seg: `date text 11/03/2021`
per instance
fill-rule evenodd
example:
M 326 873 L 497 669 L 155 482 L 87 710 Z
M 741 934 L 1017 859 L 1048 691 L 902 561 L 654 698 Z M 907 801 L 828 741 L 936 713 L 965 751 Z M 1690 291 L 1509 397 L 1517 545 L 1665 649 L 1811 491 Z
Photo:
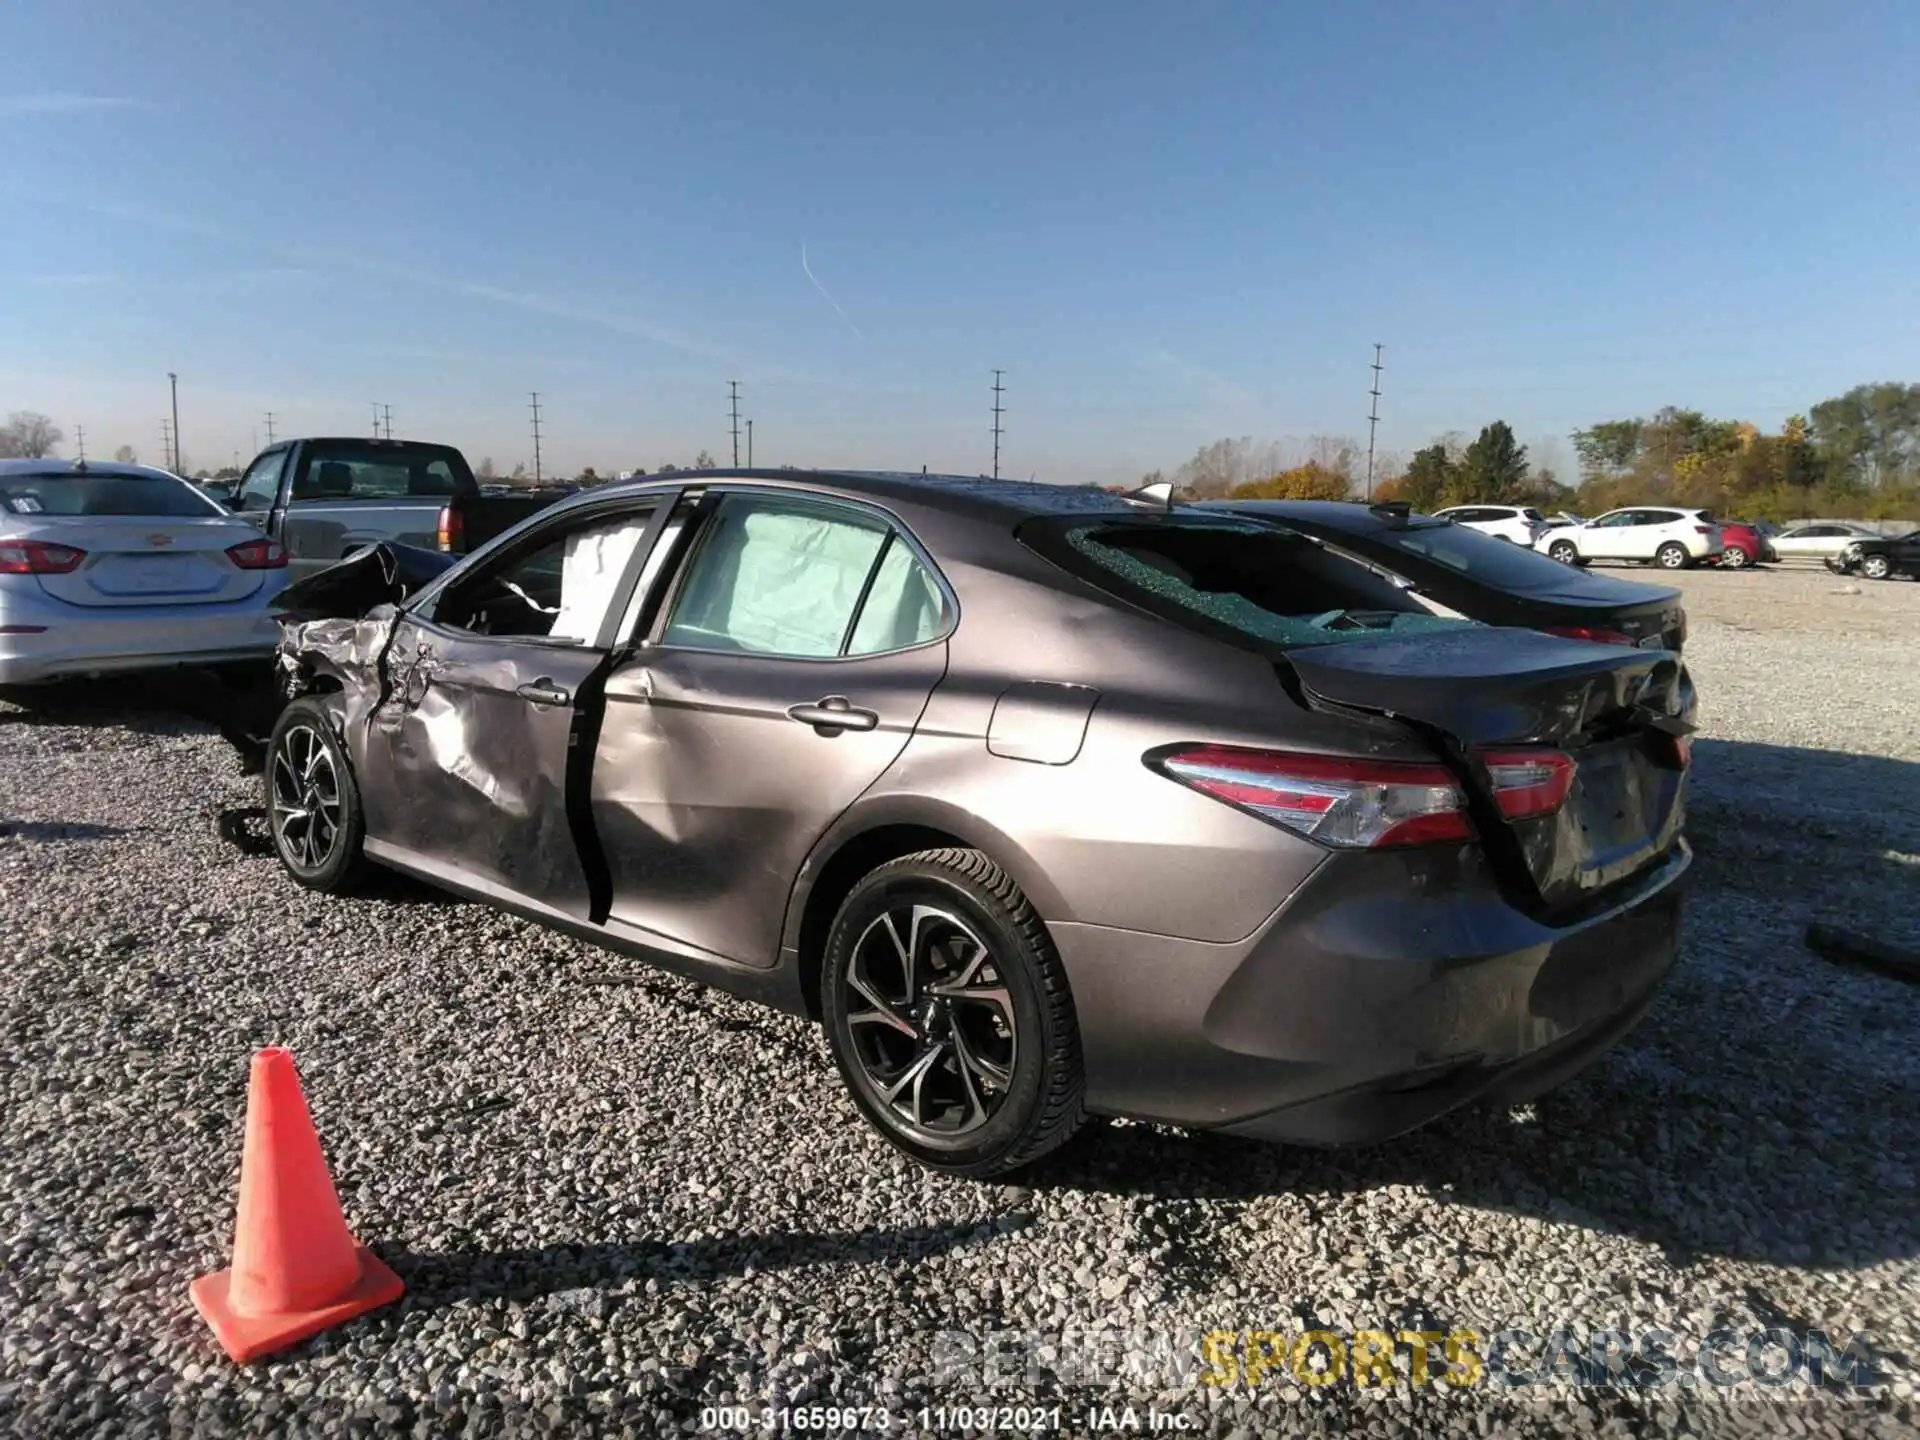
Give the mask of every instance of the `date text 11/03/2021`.
M 1014 1434 L 1114 1432 L 1177 1434 L 1199 1430 L 1202 1420 L 1184 1411 L 1124 1405 L 1099 1406 L 926 1406 L 905 1410 L 856 1406 L 707 1407 L 700 1414 L 702 1432 L 768 1433 L 785 1432 L 862 1434 L 895 1431 L 915 1433 L 997 1433 Z

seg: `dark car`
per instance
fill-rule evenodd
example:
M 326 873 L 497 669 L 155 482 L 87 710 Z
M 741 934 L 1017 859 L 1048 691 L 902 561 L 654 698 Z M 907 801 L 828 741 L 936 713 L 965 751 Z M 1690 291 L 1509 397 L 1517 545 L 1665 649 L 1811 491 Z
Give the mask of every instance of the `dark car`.
M 1258 518 L 1271 518 L 1392 571 L 1408 588 L 1464 616 L 1493 625 L 1522 626 L 1568 637 L 1617 644 L 1683 649 L 1687 622 L 1680 591 L 1580 570 L 1445 519 L 1412 513 L 1402 504 L 1367 506 L 1331 501 L 1220 501 L 1220 508 Z
M 265 782 L 277 855 L 302 886 L 337 892 L 374 861 L 658 966 L 821 1020 L 854 1102 L 887 1140 L 925 1164 L 968 1176 L 1003 1172 L 1049 1151 L 1090 1111 L 1302 1142 L 1369 1142 L 1402 1132 L 1475 1097 L 1524 1098 L 1575 1073 L 1632 1027 L 1674 959 L 1689 852 L 1681 833 L 1693 690 L 1677 656 L 1435 617 L 1401 587 L 1304 532 L 1203 507 L 1147 508 L 1095 490 L 958 478 L 779 471 L 711 473 L 606 487 L 566 500 L 415 589 L 367 561 L 361 597 L 405 596 L 287 626 L 280 651 L 293 697 L 276 725 Z
M 1901 536 L 1864 536 L 1853 539 L 1841 551 L 1826 558 L 1826 566 L 1837 575 L 1858 574 L 1868 579 L 1885 580 L 1902 576 L 1920 578 L 1920 530 Z

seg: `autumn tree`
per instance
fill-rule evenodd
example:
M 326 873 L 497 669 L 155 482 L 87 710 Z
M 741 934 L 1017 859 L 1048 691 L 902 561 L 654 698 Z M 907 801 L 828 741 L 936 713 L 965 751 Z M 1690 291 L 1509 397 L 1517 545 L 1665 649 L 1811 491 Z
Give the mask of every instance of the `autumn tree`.
M 1858 385 L 1844 394 L 1815 405 L 1809 415 L 1809 434 L 1829 482 L 1852 480 L 1868 491 L 1886 484 L 1900 485 L 1920 478 L 1920 384 L 1880 383 Z
M 704 470 L 711 470 L 719 468 L 717 460 L 703 448 L 696 456 L 690 468 L 697 471 Z
M 138 455 L 133 446 L 123 444 L 114 451 L 114 458 L 117 463 L 128 464 L 138 464 Z
M 9 415 L 6 425 L 0 427 L 0 458 L 40 459 L 51 455 L 64 438 L 63 432 L 46 415 L 31 411 L 16 411 Z
M 1259 480 L 1240 483 L 1227 492 L 1231 499 L 1346 500 L 1350 494 L 1350 481 L 1347 477 L 1317 463 L 1310 461 Z

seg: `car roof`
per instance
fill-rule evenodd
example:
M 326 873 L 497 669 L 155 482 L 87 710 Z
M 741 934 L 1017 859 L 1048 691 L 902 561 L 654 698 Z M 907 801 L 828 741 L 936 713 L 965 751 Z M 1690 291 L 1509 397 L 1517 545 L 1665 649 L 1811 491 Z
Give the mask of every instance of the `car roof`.
M 720 483 L 763 482 L 831 492 L 848 497 L 903 504 L 975 519 L 1014 521 L 1041 516 L 1085 514 L 1138 515 L 1142 507 L 1095 486 L 1075 486 L 961 475 L 817 469 L 676 471 L 591 487 L 572 499 L 654 493 L 664 489 Z
M 58 478 L 65 476 L 101 476 L 127 478 L 164 479 L 180 482 L 186 478 L 156 467 L 116 462 L 72 461 L 54 457 L 38 459 L 0 459 L 0 478 L 12 475 L 28 475 Z

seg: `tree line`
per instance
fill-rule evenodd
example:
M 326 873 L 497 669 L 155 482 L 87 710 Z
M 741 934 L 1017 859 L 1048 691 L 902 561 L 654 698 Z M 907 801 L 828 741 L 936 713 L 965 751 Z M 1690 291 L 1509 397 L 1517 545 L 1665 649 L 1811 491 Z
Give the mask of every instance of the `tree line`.
M 1509 424 L 1495 419 L 1470 442 L 1460 433 L 1445 434 L 1406 458 L 1376 456 L 1374 500 L 1403 500 L 1419 511 L 1476 503 L 1524 504 L 1591 515 L 1632 504 L 1669 504 L 1710 509 L 1724 515 L 1783 521 L 1811 517 L 1920 520 L 1920 384 L 1884 382 L 1861 385 L 1789 418 L 1775 435 L 1744 421 L 1711 419 L 1698 410 L 1668 405 L 1650 416 L 1606 420 L 1571 433 L 1580 473 L 1568 483 L 1546 465 L 1531 463 Z M 1203 446 L 1170 477 L 1157 470 L 1141 478 L 1140 485 L 1171 479 L 1177 494 L 1195 498 L 1351 499 L 1364 488 L 1364 450 L 1345 437 L 1314 437 L 1301 446 L 1228 438 Z

